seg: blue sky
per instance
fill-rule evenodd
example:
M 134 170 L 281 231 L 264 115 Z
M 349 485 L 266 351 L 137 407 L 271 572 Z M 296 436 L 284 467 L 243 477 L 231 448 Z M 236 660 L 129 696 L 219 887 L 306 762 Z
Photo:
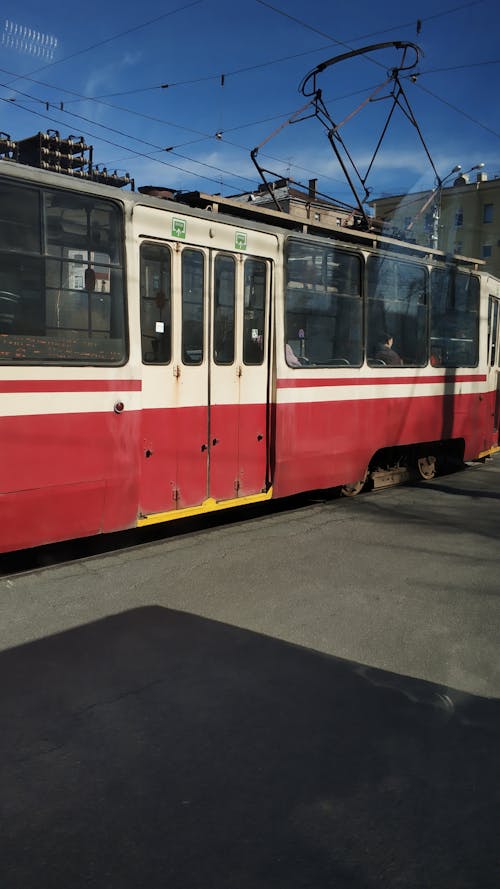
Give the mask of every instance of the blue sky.
M 394 40 L 414 42 L 422 49 L 415 83 L 406 75 L 401 81 L 438 173 L 443 179 L 457 163 L 465 170 L 481 162 L 489 177 L 500 175 L 500 123 L 498 113 L 500 77 L 500 14 L 496 0 L 423 0 L 415 8 L 390 0 L 381 3 L 347 0 L 327 4 L 321 0 L 276 0 L 270 4 L 261 0 L 168 0 L 139 4 L 88 0 L 84 5 L 68 6 L 63 18 L 59 1 L 19 3 L 7 0 L 0 21 L 0 129 L 16 140 L 49 128 L 84 137 L 94 146 L 94 162 L 131 173 L 139 186 L 149 184 L 230 194 L 251 189 L 259 180 L 249 154 L 306 102 L 298 88 L 304 76 L 321 62 L 354 48 Z M 312 119 L 285 127 L 259 150 L 259 159 L 266 168 L 305 184 L 314 176 L 321 192 L 352 204 L 352 196 L 319 121 Z M 367 181 L 372 196 L 414 191 L 434 185 L 434 174 L 415 129 L 397 108 Z M 387 77 L 387 71 L 399 63 L 400 53 L 392 48 L 334 65 L 317 78 L 331 118 L 338 124 L 352 113 Z M 363 177 L 390 107 L 387 101 L 371 102 L 340 129 L 341 135 Z

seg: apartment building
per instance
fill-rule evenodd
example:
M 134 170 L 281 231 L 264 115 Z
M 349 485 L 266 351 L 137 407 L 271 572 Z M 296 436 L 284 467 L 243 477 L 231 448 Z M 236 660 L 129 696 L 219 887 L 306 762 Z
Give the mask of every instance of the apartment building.
M 370 202 L 375 216 L 384 223 L 384 233 L 459 255 L 478 258 L 484 261 L 484 267 L 500 278 L 500 177 L 489 179 L 485 172 L 479 171 L 474 181 L 470 181 L 467 174 L 458 175 L 452 185 L 431 191 L 385 197 Z
M 279 210 L 293 216 L 307 224 L 319 223 L 333 227 L 359 227 L 361 223 L 361 214 L 347 205 L 340 202 L 335 202 L 319 193 L 317 189 L 317 179 L 310 179 L 306 189 L 287 178 L 282 178 L 269 183 L 269 189 L 261 183 L 255 191 L 230 196 L 234 199 L 244 202 L 250 202 L 271 210 Z

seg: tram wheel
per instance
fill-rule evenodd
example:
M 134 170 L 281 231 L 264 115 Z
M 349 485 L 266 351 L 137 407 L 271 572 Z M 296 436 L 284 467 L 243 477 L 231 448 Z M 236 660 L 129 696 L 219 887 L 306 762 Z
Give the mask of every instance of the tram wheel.
M 369 472 L 366 472 L 363 478 L 351 484 L 346 485 L 342 486 L 341 490 L 341 494 L 344 496 L 351 497 L 355 496 L 361 492 L 365 484 Z
M 425 480 L 429 480 L 435 477 L 436 473 L 436 456 L 425 456 L 417 458 L 417 467 L 420 477 Z

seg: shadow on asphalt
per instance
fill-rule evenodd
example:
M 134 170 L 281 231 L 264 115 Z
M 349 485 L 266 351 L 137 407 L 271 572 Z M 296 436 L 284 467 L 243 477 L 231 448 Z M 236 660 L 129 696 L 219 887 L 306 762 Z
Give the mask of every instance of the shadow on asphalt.
M 497 771 L 500 734 L 500 703 L 365 667 L 192 615 L 151 606 L 135 610 L 0 653 L 0 756 L 3 820 L 1 833 L 0 884 L 7 889 L 79 889 L 84 886 L 111 889 L 357 889 L 400 887 L 407 889 L 498 889 L 500 796 Z

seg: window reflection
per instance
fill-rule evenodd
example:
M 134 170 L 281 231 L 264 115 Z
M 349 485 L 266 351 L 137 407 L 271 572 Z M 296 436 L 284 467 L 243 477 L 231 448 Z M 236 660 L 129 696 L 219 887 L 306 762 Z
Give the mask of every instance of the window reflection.
M 426 268 L 412 263 L 379 256 L 369 256 L 368 261 L 367 322 L 367 345 L 368 363 L 375 366 L 396 365 L 422 366 L 427 363 L 427 346 L 428 278 Z M 396 361 L 389 356 L 384 357 L 384 350 L 390 338 L 389 350 L 398 356 L 400 360 Z
M 189 249 L 185 249 L 182 254 L 182 360 L 184 364 L 193 365 L 199 365 L 203 362 L 204 322 L 204 254 L 200 251 Z
M 214 269 L 214 334 L 213 339 L 214 361 L 221 365 L 233 364 L 235 352 L 235 262 L 232 256 L 218 255 L 215 260 Z
M 332 247 L 289 240 L 286 257 L 286 284 L 285 309 L 286 361 L 291 366 L 359 366 L 362 362 L 362 310 L 361 287 L 361 258 L 357 255 L 339 251 Z
M 244 266 L 244 316 L 243 339 L 243 360 L 246 365 L 260 365 L 264 362 L 265 340 L 265 315 L 267 284 L 267 267 L 264 261 L 246 258 Z
M 431 278 L 431 347 L 432 363 L 438 366 L 451 367 L 476 366 L 478 362 L 479 289 L 479 280 L 476 276 L 451 269 L 434 269 Z
M 170 249 L 164 246 L 155 244 L 143 244 L 141 249 L 140 289 L 141 305 L 141 328 L 142 356 L 144 363 L 168 363 L 171 359 L 171 258 Z

